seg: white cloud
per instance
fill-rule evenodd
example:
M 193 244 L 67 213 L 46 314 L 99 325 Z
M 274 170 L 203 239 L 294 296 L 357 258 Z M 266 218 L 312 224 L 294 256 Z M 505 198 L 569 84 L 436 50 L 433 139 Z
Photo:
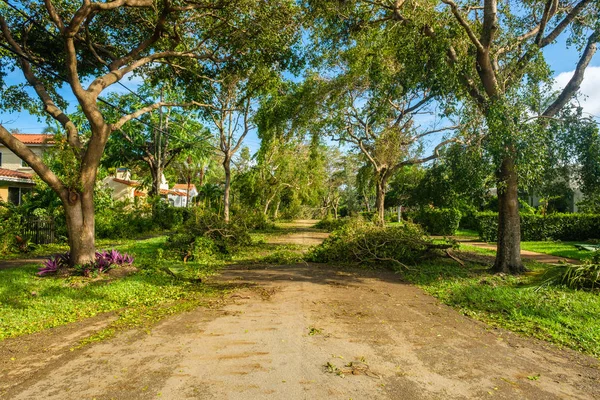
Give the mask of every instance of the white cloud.
M 580 91 L 582 95 L 579 96 L 579 103 L 583 106 L 584 112 L 591 114 L 595 116 L 600 116 L 600 66 L 591 66 L 586 69 L 583 81 L 581 85 Z M 555 77 L 554 89 L 557 90 L 564 88 L 573 75 L 574 71 L 570 71 L 561 73 Z

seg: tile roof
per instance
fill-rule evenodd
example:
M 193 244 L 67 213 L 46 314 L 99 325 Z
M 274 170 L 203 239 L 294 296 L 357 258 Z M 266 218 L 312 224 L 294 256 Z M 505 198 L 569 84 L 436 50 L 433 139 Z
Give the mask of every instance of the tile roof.
M 188 186 L 187 184 L 183 183 L 181 184 L 175 184 L 173 188 L 174 189 L 179 189 L 183 190 L 187 192 Z M 196 190 L 196 188 L 194 184 L 191 184 L 190 187 L 190 191 L 192 191 Z
M 115 182 L 127 185 L 128 186 L 139 186 L 139 183 L 140 182 L 127 180 L 116 178 L 111 179 Z
M 33 174 L 26 173 L 2 168 L 0 168 L 0 181 L 7 181 L 34 184 L 33 178 Z
M 13 134 L 11 135 L 25 144 L 38 144 L 53 143 L 53 135 L 49 134 Z
M 5 177 L 9 177 L 25 179 L 32 179 L 33 175 L 29 173 L 25 173 L 23 172 L 0 168 L 0 176 Z
M 134 191 L 134 197 L 143 197 L 147 196 L 147 194 L 141 191 L 135 190 Z
M 179 191 L 161 189 L 160 192 L 161 195 L 166 195 L 181 196 L 185 196 L 186 194 Z

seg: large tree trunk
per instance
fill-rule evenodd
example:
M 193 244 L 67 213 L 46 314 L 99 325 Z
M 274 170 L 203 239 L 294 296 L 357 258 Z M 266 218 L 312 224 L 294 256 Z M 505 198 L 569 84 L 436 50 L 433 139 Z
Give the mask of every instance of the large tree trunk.
M 377 192 L 376 199 L 377 222 L 380 226 L 384 226 L 385 222 L 385 201 L 386 183 L 387 179 L 386 179 L 385 175 L 380 175 L 377 177 L 376 188 Z
M 223 205 L 224 219 L 227 224 L 230 220 L 230 197 L 231 175 L 230 162 L 231 160 L 227 155 L 223 161 L 223 165 L 225 173 L 225 183 L 223 200 Z
M 514 159 L 507 155 L 502 162 L 497 181 L 499 206 L 498 235 L 497 252 L 493 271 L 499 273 L 511 273 L 516 274 L 526 271 L 521 259 L 520 250 L 520 222 L 518 198 L 518 178 Z
M 95 219 L 93 196 L 93 192 L 80 194 L 71 191 L 69 201 L 64 203 L 67 227 L 68 231 L 68 239 L 70 250 L 70 262 L 71 266 L 80 265 L 86 265 L 95 261 Z

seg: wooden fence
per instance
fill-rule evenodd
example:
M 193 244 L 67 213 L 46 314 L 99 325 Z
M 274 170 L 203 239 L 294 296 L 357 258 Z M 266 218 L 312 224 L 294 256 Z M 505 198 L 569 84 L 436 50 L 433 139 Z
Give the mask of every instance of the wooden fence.
M 53 220 L 49 218 L 28 217 L 24 217 L 21 222 L 21 231 L 24 238 L 36 244 L 47 244 L 54 243 L 56 239 L 55 224 Z

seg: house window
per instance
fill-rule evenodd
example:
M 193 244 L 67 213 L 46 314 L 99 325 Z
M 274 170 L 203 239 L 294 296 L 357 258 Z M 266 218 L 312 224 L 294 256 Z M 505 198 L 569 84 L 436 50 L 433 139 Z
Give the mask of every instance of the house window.
M 32 189 L 30 188 L 8 187 L 8 202 L 13 203 L 11 204 L 19 205 L 23 203 L 23 196 L 32 191 Z
M 2 165 L 2 152 L 0 152 L 0 168 Z

